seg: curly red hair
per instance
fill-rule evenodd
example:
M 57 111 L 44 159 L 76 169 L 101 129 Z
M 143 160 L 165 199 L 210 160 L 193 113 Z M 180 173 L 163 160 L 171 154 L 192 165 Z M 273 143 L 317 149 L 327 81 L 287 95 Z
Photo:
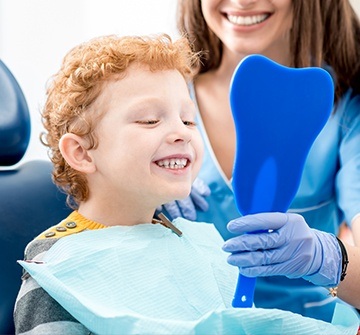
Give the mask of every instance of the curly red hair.
M 197 54 L 191 51 L 187 39 L 181 38 L 173 42 L 167 34 L 157 36 L 130 36 L 120 37 L 113 35 L 96 38 L 77 46 L 68 52 L 64 58 L 60 69 L 53 77 L 47 88 L 47 99 L 42 112 L 42 119 L 46 132 L 41 135 L 42 142 L 49 147 L 49 155 L 54 167 L 53 174 L 53 181 L 68 194 L 68 204 L 73 208 L 77 208 L 80 202 L 88 198 L 89 191 L 85 175 L 72 168 L 64 159 L 59 149 L 59 142 L 64 133 L 73 133 L 87 139 L 88 149 L 96 148 L 98 141 L 94 132 L 95 126 L 101 117 L 101 113 L 89 109 L 100 94 L 104 82 L 114 76 L 121 76 L 132 63 L 138 63 L 148 66 L 151 71 L 157 71 L 173 69 L 178 70 L 187 81 L 192 78 L 194 65 L 198 60 Z

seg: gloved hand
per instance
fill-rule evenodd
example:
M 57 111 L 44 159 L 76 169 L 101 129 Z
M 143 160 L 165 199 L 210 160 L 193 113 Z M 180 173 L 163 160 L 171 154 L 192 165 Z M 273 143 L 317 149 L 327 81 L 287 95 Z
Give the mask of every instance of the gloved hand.
M 232 253 L 228 258 L 228 263 L 239 267 L 241 274 L 250 277 L 281 275 L 291 278 L 303 278 L 317 285 L 331 287 L 339 284 L 342 267 L 342 256 L 340 247 L 335 236 L 331 234 L 312 229 L 308 226 L 303 217 L 297 214 L 285 213 L 262 213 L 240 217 L 230 222 L 227 227 L 230 232 L 239 235 L 226 241 L 223 247 L 224 251 Z
M 161 212 L 163 207 L 167 212 L 170 217 L 170 219 L 174 219 L 178 217 L 182 217 L 186 219 L 194 221 L 197 218 L 196 211 L 197 208 L 204 212 L 208 210 L 209 205 L 205 199 L 205 197 L 211 194 L 210 188 L 200 178 L 196 178 L 192 186 L 190 195 L 186 198 L 182 200 L 177 200 L 163 205 L 157 208 L 157 212 Z

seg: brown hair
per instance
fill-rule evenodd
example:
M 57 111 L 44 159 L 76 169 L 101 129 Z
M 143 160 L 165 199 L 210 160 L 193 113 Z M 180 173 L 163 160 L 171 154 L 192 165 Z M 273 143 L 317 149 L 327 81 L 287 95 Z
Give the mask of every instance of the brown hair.
M 336 102 L 351 86 L 355 93 L 360 93 L 360 26 L 359 19 L 348 0 L 293 0 L 293 24 L 290 37 L 292 60 L 292 66 L 297 67 L 320 66 L 329 65 L 336 77 L 335 97 Z M 201 10 L 201 0 L 178 0 L 178 28 L 181 33 L 186 35 L 193 45 L 194 51 L 203 51 L 198 69 L 200 74 L 219 67 L 222 56 L 222 43 L 207 25 Z
M 149 66 L 151 71 L 156 71 L 172 69 L 178 70 L 187 80 L 192 78 L 194 66 L 198 59 L 196 54 L 192 52 L 187 39 L 181 38 L 173 42 L 168 35 L 141 37 L 137 36 L 119 37 L 112 35 L 93 39 L 70 50 L 64 58 L 60 69 L 53 77 L 47 88 L 47 99 L 42 112 L 42 121 L 47 133 L 42 133 L 41 140 L 50 149 L 49 154 L 54 167 L 53 178 L 56 184 L 68 194 L 68 203 L 72 208 L 76 208 L 80 202 L 87 199 L 89 192 L 85 175 L 71 168 L 63 158 L 59 149 L 59 142 L 64 133 L 72 133 L 86 138 L 89 145 L 88 149 L 95 148 L 98 143 L 94 131 L 96 125 L 102 114 L 89 109 L 100 94 L 104 81 L 108 80 L 119 74 L 123 75 L 130 64 L 137 63 Z

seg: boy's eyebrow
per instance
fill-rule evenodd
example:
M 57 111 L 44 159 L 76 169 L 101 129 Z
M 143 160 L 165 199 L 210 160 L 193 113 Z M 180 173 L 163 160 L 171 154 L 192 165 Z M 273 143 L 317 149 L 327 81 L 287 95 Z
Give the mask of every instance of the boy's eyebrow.
M 161 98 L 151 96 L 147 97 L 143 97 L 136 101 L 131 103 L 127 108 L 130 113 L 131 113 L 131 117 L 138 117 L 147 116 L 143 114 L 145 114 L 148 112 L 150 107 L 153 112 L 156 110 L 160 111 L 161 110 L 167 110 L 167 106 Z M 190 101 L 185 101 L 181 103 L 182 107 L 181 107 L 183 111 L 185 110 L 189 111 L 190 110 L 194 112 L 195 115 L 196 113 L 195 107 L 194 105 L 190 99 L 188 100 Z
M 146 110 L 149 105 L 154 106 L 161 106 L 162 102 L 162 100 L 156 97 L 142 97 L 129 105 L 129 110 L 136 112 L 141 112 L 139 113 L 146 111 Z
M 156 96 L 149 95 L 151 96 L 144 96 L 139 98 L 134 102 L 134 106 L 139 105 L 145 105 L 149 103 L 157 103 L 162 102 L 162 99 Z

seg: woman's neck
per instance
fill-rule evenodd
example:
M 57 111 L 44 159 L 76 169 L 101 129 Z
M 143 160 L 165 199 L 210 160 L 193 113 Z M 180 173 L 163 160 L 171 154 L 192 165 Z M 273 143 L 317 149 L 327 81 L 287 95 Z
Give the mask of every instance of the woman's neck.
M 232 51 L 224 47 L 221 61 L 219 67 L 212 72 L 219 78 L 230 82 L 232 76 L 238 64 L 246 57 L 250 55 L 246 54 L 240 54 Z M 265 51 L 261 54 L 266 57 L 282 65 L 286 66 L 290 66 L 291 62 L 290 50 L 284 50 L 284 48 L 277 48 L 273 48 Z

